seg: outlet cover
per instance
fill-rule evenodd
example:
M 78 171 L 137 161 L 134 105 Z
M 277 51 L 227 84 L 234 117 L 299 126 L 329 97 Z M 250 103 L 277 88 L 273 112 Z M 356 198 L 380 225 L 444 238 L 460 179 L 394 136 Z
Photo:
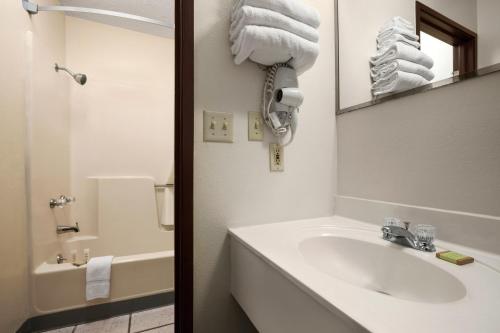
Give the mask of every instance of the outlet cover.
M 248 115 L 248 140 L 251 141 L 263 141 L 264 139 L 264 124 L 261 112 L 249 112 Z
M 271 172 L 283 172 L 284 170 L 284 149 L 281 145 L 273 143 L 274 144 L 270 144 L 270 168 Z
M 233 113 L 214 112 L 204 111 L 203 118 L 204 116 L 204 129 L 203 136 L 205 142 L 218 142 L 233 143 Z

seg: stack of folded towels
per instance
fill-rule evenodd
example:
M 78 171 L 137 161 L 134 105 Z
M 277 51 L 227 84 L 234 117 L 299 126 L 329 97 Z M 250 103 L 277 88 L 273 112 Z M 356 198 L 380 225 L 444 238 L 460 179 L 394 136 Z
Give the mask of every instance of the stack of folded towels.
M 317 29 L 320 24 L 319 13 L 313 8 L 304 4 L 301 0 L 237 0 L 233 8 L 231 16 L 230 39 L 232 44 L 231 49 L 236 64 L 240 64 L 247 59 L 266 66 L 270 66 L 274 64 L 288 62 L 300 74 L 314 65 L 319 53 L 319 35 Z
M 433 59 L 420 50 L 419 37 L 415 33 L 415 29 L 412 23 L 400 17 L 394 17 L 383 26 L 380 30 L 377 39 L 377 54 L 371 58 L 372 94 L 377 96 L 389 93 L 404 91 L 428 84 L 434 79 L 434 73 L 430 70 L 434 64 Z

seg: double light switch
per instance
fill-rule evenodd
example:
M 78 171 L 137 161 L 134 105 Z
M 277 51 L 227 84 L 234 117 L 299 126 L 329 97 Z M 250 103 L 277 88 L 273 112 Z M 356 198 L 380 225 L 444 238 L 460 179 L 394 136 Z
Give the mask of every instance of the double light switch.
M 204 111 L 204 141 L 209 142 L 224 142 L 233 143 L 233 113 L 215 112 Z

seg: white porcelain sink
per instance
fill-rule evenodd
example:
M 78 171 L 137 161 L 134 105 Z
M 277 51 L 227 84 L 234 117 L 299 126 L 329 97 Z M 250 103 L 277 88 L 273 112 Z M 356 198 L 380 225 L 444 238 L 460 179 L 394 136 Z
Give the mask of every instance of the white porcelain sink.
M 458 279 L 438 267 L 402 251 L 400 246 L 384 246 L 354 239 L 334 236 L 321 236 L 303 240 L 299 245 L 299 250 L 310 265 L 331 276 L 342 280 L 354 285 L 387 295 L 405 300 L 429 303 L 445 303 L 460 300 L 466 295 L 466 288 Z

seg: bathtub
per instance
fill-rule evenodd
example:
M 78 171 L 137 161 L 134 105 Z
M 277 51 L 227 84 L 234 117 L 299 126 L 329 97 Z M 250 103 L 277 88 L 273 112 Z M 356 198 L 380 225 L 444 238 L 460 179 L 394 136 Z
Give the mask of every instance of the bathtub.
M 174 290 L 174 250 L 121 256 L 115 257 L 112 264 L 110 299 L 88 302 L 85 298 L 85 282 L 86 270 L 85 266 L 76 267 L 69 263 L 58 264 L 51 260 L 42 263 L 33 271 L 33 306 L 36 314 L 44 314 L 99 304 L 151 295 Z

